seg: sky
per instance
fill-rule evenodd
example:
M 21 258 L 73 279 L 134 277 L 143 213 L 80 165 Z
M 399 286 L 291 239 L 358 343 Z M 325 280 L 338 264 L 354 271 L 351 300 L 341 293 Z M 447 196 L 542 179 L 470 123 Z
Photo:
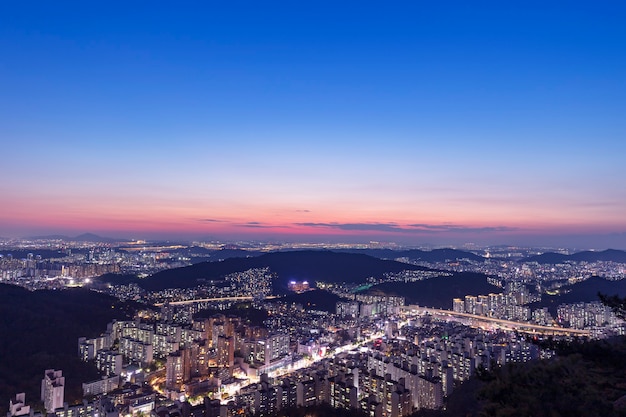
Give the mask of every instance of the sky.
M 575 2 L 525 1 L 352 2 L 128 1 L 87 2 L 0 2 L 0 237 L 93 233 L 115 237 L 142 238 L 244 239 L 300 241 L 385 241 L 410 245 L 513 244 L 626 249 L 626 4 L 622 1 Z

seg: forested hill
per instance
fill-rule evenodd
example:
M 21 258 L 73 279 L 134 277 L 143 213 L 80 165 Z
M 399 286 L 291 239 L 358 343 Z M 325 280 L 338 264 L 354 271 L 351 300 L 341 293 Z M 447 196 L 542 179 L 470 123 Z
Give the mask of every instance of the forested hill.
M 39 400 L 41 381 L 46 369 L 61 369 L 66 379 L 65 398 L 70 402 L 82 398 L 82 382 L 99 378 L 99 374 L 92 365 L 80 361 L 77 354 L 77 339 L 82 336 L 92 337 L 101 334 L 106 328 L 106 324 L 114 319 L 122 319 L 133 316 L 133 305 L 120 302 L 109 296 L 84 289 L 71 289 L 59 291 L 45 290 L 31 292 L 23 288 L 0 283 L 0 333 L 2 340 L 0 344 L 0 413 L 7 412 L 9 399 L 19 392 L 25 392 L 27 404 L 34 404 Z
M 405 296 L 407 304 L 416 304 L 424 306 L 452 310 L 452 300 L 455 298 L 463 298 L 467 295 L 486 295 L 490 293 L 497 293 L 502 292 L 501 288 L 490 284 L 487 280 L 487 276 L 483 274 L 467 272 L 455 273 L 451 276 L 440 276 L 414 282 L 386 282 L 372 287 L 367 291 L 371 294 L 381 294 Z
M 312 281 L 319 280 L 329 282 L 347 282 L 362 283 L 370 276 L 381 276 L 386 272 L 399 272 L 405 270 L 423 270 L 428 269 L 417 266 L 389 260 L 383 260 L 362 254 L 342 253 L 327 251 L 292 251 L 268 253 L 257 257 L 235 258 L 226 259 L 219 262 L 205 262 L 181 268 L 163 271 L 145 279 L 138 281 L 140 286 L 149 290 L 156 290 L 175 287 L 180 288 L 194 287 L 206 280 L 219 279 L 228 274 L 247 270 L 251 268 L 258 268 L 269 267 L 271 271 L 278 275 L 278 280 L 274 283 L 275 289 L 286 288 L 288 281 L 293 280 L 307 280 Z
M 485 258 L 470 252 L 447 248 L 435 249 L 430 251 L 426 251 L 417 249 L 403 250 L 381 249 L 346 249 L 339 252 L 364 254 L 383 259 L 388 259 L 407 258 L 414 261 L 433 262 L 447 262 L 463 260 L 465 259 L 478 262 L 484 262 Z
M 607 261 L 621 263 L 626 263 L 626 251 L 611 249 L 603 251 L 585 251 L 576 253 L 569 255 L 551 252 L 549 252 L 523 259 L 521 262 L 536 262 L 542 264 L 556 264 L 568 261 L 579 262 L 588 262 Z
M 611 281 L 600 277 L 595 276 L 583 281 L 562 287 L 559 293 L 554 295 L 543 294 L 540 302 L 531 305 L 531 308 L 548 307 L 553 315 L 556 315 L 558 305 L 563 304 L 570 304 L 582 302 L 596 302 L 600 301 L 598 294 L 601 293 L 610 296 L 616 295 L 622 297 L 626 297 L 626 280 Z

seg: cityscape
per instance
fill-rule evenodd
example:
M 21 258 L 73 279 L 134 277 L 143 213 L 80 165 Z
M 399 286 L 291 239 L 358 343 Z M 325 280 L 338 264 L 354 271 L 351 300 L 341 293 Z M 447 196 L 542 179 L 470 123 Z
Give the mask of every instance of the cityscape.
M 96 234 L 87 236 L 101 241 L 67 241 L 57 238 L 13 239 L 0 244 L 0 284 L 21 287 L 28 291 L 79 291 L 87 289 L 133 305 L 133 313 L 124 320 L 112 319 L 92 337 L 83 335 L 75 340 L 75 359 L 92 365 L 101 374 L 97 379 L 80 381 L 81 399 L 65 397 L 65 378 L 70 376 L 62 369 L 42 369 L 40 400 L 15 391 L 9 402 L 8 417 L 55 415 L 59 417 L 90 416 L 134 416 L 155 413 L 232 416 L 241 415 L 272 416 L 278 412 L 327 404 L 334 408 L 358 410 L 373 417 L 406 416 L 424 410 L 446 410 L 448 398 L 468 380 L 509 364 L 556 360 L 558 350 L 543 341 L 606 340 L 626 335 L 625 318 L 598 298 L 597 291 L 609 288 L 624 297 L 625 251 L 545 252 L 538 248 L 505 247 L 458 249 L 384 247 L 379 241 L 361 245 L 330 244 L 332 251 L 315 244 L 292 247 L 258 242 L 103 242 Z M 342 281 L 326 271 L 326 281 L 302 259 L 295 269 L 308 270 L 306 280 L 296 274 L 288 275 L 272 261 L 265 261 L 269 266 L 248 268 L 235 263 L 279 254 L 287 265 L 289 257 L 312 257 L 315 263 L 330 253 L 337 256 L 330 267 L 342 268 L 343 259 L 366 256 L 377 262 L 393 262 L 388 271 L 359 279 L 348 276 Z M 417 302 L 413 292 L 384 290 L 389 285 L 409 286 L 435 282 L 454 288 L 457 277 L 463 277 L 470 292 L 461 296 Z M 214 274 L 193 269 L 216 263 L 226 268 L 229 261 L 238 272 Z M 600 280 L 591 294 L 579 293 L 579 287 Z M 172 280 L 161 286 L 154 278 L 173 273 Z M 181 281 L 184 269 L 193 273 L 191 284 Z M 576 301 L 555 303 L 559 298 L 578 294 Z
M 365 2 L 110 2 L 2 2 L 0 13 L 0 414 L 18 417 L 342 417 L 626 416 L 626 117 L 626 4 L 615 2 Z

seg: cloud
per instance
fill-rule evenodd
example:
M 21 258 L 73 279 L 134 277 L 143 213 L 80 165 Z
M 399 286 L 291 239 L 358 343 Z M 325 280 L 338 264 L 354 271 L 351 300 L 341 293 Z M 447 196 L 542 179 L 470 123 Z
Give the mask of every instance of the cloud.
M 262 222 L 250 221 L 252 222 L 247 222 L 242 224 L 238 224 L 237 226 L 249 228 L 264 228 L 273 227 L 268 225 L 267 225 L 260 223 Z
M 474 227 L 448 224 L 416 224 L 400 225 L 396 223 L 338 223 L 334 222 L 328 223 L 320 223 L 307 222 L 303 223 L 296 223 L 297 226 L 314 227 L 329 228 L 348 231 L 370 231 L 389 232 L 412 233 L 448 233 L 452 232 L 463 233 L 474 233 L 505 232 L 518 230 L 517 228 L 502 226 Z
M 311 211 L 312 210 L 304 209 L 299 209 L 301 210 L 296 210 L 296 212 L 306 213 L 310 213 Z
M 289 226 L 281 225 L 276 225 L 266 224 L 261 222 L 255 221 L 252 221 L 236 225 L 240 227 L 251 228 L 289 228 Z
M 468 226 L 449 224 L 438 225 L 430 224 L 409 224 L 408 226 L 420 231 L 431 232 L 469 232 L 473 233 L 492 232 L 506 232 L 519 230 L 518 228 L 503 226 L 472 227 Z
M 401 232 L 405 230 L 400 227 L 394 223 L 314 223 L 308 222 L 306 223 L 297 223 L 298 226 L 313 227 L 321 227 L 332 228 L 349 231 L 384 231 Z
M 453 224 L 436 224 L 418 223 L 402 225 L 394 222 L 381 223 L 375 222 L 350 223 L 328 222 L 303 222 L 293 224 L 300 227 L 323 228 L 346 231 L 383 232 L 417 234 L 471 233 L 487 233 L 510 232 L 519 230 L 518 228 L 503 226 L 494 226 L 476 227 Z M 290 228 L 290 225 L 279 225 L 269 224 L 257 221 L 251 221 L 232 225 L 247 228 Z M 227 221 L 217 219 L 207 218 L 205 219 L 196 219 L 200 222 L 215 223 L 228 223 Z M 309 210 L 296 210 L 300 212 L 309 212 Z

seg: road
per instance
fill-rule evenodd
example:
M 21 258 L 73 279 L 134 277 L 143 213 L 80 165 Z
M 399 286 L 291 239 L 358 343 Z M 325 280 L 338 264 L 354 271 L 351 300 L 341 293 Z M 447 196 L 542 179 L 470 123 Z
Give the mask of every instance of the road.
M 402 306 L 403 311 L 408 312 L 414 311 L 425 312 L 435 315 L 464 319 L 495 325 L 499 328 L 507 330 L 513 330 L 526 333 L 579 336 L 589 336 L 591 332 L 584 330 L 546 326 L 523 322 L 519 322 L 465 313 L 455 312 L 448 310 L 429 308 L 416 305 Z M 203 302 L 226 301 L 249 301 L 254 298 L 250 296 L 235 296 L 233 297 L 222 297 L 177 301 L 168 303 L 171 305 L 182 305 Z M 270 296 L 265 299 L 269 299 L 280 298 L 276 296 Z M 158 303 L 154 306 L 162 306 L 164 303 Z
M 221 297 L 213 298 L 197 299 L 185 300 L 181 301 L 169 302 L 169 305 L 181 305 L 197 303 L 202 302 L 225 301 L 249 301 L 254 299 L 250 296 L 235 296 L 233 297 Z M 279 298 L 278 296 L 269 296 L 264 299 L 270 299 Z M 164 303 L 156 303 L 155 306 L 159 307 L 164 305 Z
M 429 308 L 416 305 L 402 306 L 402 310 L 409 313 L 412 311 L 429 313 L 434 315 L 443 316 L 454 318 L 471 320 L 475 323 L 482 323 L 495 325 L 501 329 L 518 331 L 523 333 L 540 334 L 580 336 L 590 336 L 589 330 L 584 330 L 556 327 L 546 326 L 523 322 L 519 322 L 465 313 L 461 313 L 448 310 Z

